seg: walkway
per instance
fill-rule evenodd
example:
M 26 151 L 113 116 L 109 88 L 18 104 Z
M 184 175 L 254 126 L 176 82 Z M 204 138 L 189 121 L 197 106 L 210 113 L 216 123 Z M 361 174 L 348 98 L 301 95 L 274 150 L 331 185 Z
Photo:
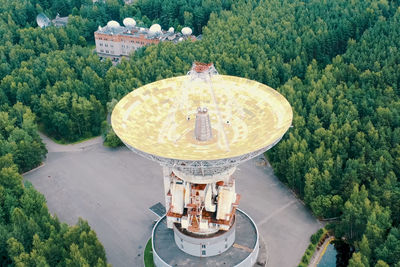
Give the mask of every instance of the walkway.
M 317 251 L 315 251 L 310 261 L 309 267 L 317 267 L 318 264 L 322 258 L 323 254 L 325 253 L 326 249 L 330 243 L 330 242 L 334 240 L 334 237 L 330 236 L 329 238 L 325 239 L 324 243 L 323 243 Z

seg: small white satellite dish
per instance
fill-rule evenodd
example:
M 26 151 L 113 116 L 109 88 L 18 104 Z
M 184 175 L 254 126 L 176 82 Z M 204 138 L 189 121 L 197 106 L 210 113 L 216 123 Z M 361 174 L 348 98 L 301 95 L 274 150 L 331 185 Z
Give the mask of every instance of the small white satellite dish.
M 130 17 L 126 18 L 123 21 L 124 26 L 131 28 L 134 28 L 132 27 L 136 26 L 136 21 L 132 18 L 128 18 Z
M 161 26 L 158 24 L 153 24 L 149 29 L 149 34 L 154 34 L 161 33 Z
M 192 29 L 191 29 L 188 27 L 183 27 L 181 31 L 183 35 L 187 36 L 192 34 Z
M 120 24 L 116 21 L 112 20 L 108 22 L 107 25 L 107 26 L 111 28 L 115 28 L 120 27 Z
M 171 26 L 168 30 L 169 33 L 174 33 L 174 28 L 172 27 Z
M 36 20 L 37 23 L 40 28 L 45 28 L 51 25 L 51 23 L 49 19 L 44 13 L 41 13 L 37 15 Z

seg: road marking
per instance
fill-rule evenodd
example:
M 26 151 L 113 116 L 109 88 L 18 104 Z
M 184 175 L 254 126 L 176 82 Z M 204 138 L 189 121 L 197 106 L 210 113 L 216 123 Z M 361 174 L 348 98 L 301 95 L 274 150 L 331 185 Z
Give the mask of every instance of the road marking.
M 260 226 L 268 222 L 271 218 L 275 216 L 290 206 L 297 201 L 295 200 L 293 200 L 291 201 L 278 209 L 273 212 L 268 216 L 264 218 L 264 219 L 257 223 L 258 226 Z

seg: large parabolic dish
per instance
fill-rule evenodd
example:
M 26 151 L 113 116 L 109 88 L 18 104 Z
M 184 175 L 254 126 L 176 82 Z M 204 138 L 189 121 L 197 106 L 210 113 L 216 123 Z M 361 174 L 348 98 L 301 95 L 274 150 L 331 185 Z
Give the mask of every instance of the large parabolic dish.
M 279 141 L 290 126 L 292 121 L 292 110 L 287 100 L 275 90 L 261 83 L 243 78 L 223 75 L 213 75 L 208 83 L 200 79 L 194 80 L 188 75 L 161 80 L 148 84 L 133 91 L 124 97 L 115 107 L 111 119 L 113 128 L 115 132 L 125 144 L 138 153 L 148 158 L 158 161 L 163 165 L 184 166 L 193 166 L 205 164 L 209 167 L 214 166 L 236 165 L 269 149 Z M 196 111 L 198 107 L 207 107 L 213 132 L 213 138 L 206 142 L 197 141 L 194 136 Z
M 126 95 L 114 108 L 111 119 L 114 131 L 130 149 L 143 156 L 159 162 L 163 167 L 163 176 L 166 213 L 164 220 L 166 226 L 160 227 L 158 222 L 154 228 L 152 236 L 153 258 L 156 267 L 177 265 L 199 266 L 197 257 L 206 258 L 201 265 L 214 266 L 216 261 L 225 262 L 227 258 L 232 259 L 229 266 L 253 266 L 257 259 L 259 246 L 257 227 L 251 219 L 246 224 L 241 213 L 236 213 L 241 197 L 236 191 L 236 184 L 234 174 L 237 165 L 268 150 L 280 140 L 292 123 L 292 110 L 287 100 L 275 90 L 258 82 L 233 76 L 219 75 L 213 64 L 194 62 L 187 76 L 181 76 L 162 80 L 143 86 Z M 246 248 L 245 252 L 237 250 L 237 246 Z M 188 255 L 195 256 L 188 259 Z M 173 254 L 173 259 L 168 257 Z M 169 229 L 173 230 L 173 236 Z

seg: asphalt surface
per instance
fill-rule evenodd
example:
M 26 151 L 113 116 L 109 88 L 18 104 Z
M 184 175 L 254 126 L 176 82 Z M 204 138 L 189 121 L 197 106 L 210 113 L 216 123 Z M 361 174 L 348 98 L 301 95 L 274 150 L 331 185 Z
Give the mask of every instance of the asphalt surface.
M 45 195 L 50 212 L 57 215 L 61 221 L 74 225 L 80 217 L 84 218 L 96 232 L 105 249 L 109 262 L 114 266 L 142 266 L 144 246 L 151 234 L 152 223 L 156 217 L 148 208 L 158 202 L 164 203 L 163 195 L 162 168 L 156 163 L 143 158 L 125 148 L 111 149 L 103 147 L 99 137 L 83 143 L 65 146 L 56 144 L 42 135 L 49 151 L 45 164 L 41 167 L 24 175 L 25 179 L 31 181 L 37 190 Z M 255 159 L 241 165 L 235 174 L 237 191 L 242 195 L 239 207 L 255 221 L 265 243 L 268 255 L 267 266 L 297 266 L 309 242 L 309 237 L 322 226 L 310 213 L 274 175 L 270 167 L 258 167 Z

